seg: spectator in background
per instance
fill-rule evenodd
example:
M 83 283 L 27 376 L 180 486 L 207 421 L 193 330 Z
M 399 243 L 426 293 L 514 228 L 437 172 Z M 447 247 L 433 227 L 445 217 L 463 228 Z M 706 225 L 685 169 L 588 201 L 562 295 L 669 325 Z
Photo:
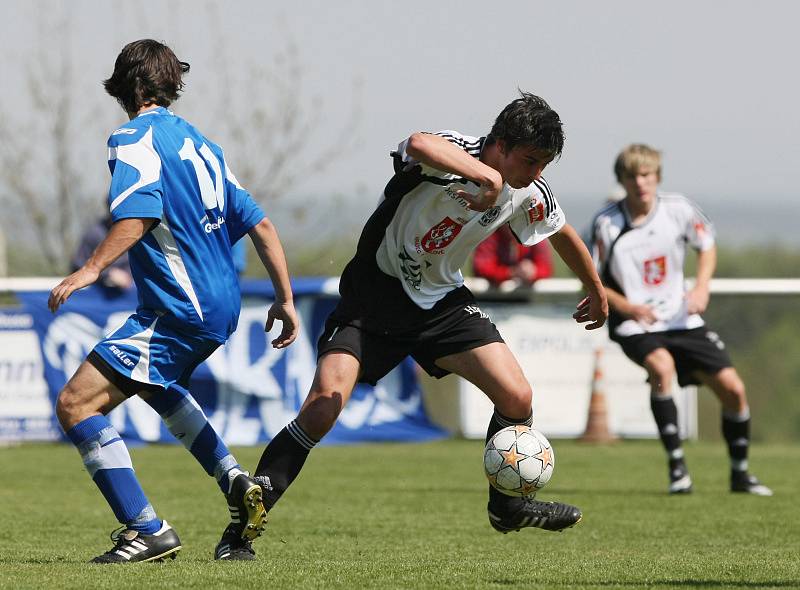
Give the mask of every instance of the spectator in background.
M 75 272 L 87 262 L 106 236 L 113 222 L 110 214 L 106 214 L 103 218 L 98 219 L 95 223 L 87 228 L 70 263 L 71 267 L 70 272 Z M 108 289 L 123 291 L 128 289 L 133 285 L 133 281 L 128 260 L 128 255 L 126 251 L 101 273 L 96 283 Z
M 531 246 L 522 245 L 512 231 L 509 225 L 505 224 L 492 234 L 476 248 L 473 260 L 473 269 L 476 276 L 488 279 L 494 288 L 506 281 L 514 280 L 521 286 L 529 286 L 539 279 L 552 276 L 553 270 L 552 257 L 548 243 L 543 241 Z

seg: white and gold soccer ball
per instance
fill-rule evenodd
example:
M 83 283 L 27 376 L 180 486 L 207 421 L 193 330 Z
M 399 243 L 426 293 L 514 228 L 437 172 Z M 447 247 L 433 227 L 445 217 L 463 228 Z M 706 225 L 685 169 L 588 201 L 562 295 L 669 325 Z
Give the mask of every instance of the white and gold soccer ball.
M 500 429 L 486 444 L 484 452 L 484 465 L 486 476 L 493 487 L 504 494 L 517 497 L 532 496 L 548 483 L 552 475 L 554 466 L 554 451 L 546 437 L 538 431 L 525 425 L 516 425 Z

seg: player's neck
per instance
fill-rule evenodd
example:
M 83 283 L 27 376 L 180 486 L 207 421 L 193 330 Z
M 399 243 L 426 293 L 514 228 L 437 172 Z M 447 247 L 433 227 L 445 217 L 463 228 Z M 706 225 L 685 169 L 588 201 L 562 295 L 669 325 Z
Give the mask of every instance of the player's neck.
M 128 115 L 131 120 L 143 113 L 158 107 L 159 105 L 152 103 L 148 103 L 141 106 L 137 112 L 128 112 Z
M 492 144 L 484 146 L 479 159 L 482 163 L 501 173 L 499 160 L 500 152 L 496 142 L 492 143 Z
M 643 202 L 637 199 L 626 198 L 624 204 L 627 210 L 629 216 L 632 223 L 636 224 L 645 220 L 646 218 L 655 207 L 655 200 L 647 202 Z

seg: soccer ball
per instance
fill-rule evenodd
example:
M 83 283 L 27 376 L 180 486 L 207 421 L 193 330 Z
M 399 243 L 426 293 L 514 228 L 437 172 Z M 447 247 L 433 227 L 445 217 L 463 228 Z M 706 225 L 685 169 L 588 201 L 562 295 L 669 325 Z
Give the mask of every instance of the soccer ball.
M 484 452 L 484 465 L 486 476 L 493 487 L 504 494 L 517 497 L 532 496 L 548 483 L 552 475 L 554 466 L 554 452 L 551 445 L 545 436 L 536 430 L 524 425 L 515 425 L 500 429 L 486 444 Z

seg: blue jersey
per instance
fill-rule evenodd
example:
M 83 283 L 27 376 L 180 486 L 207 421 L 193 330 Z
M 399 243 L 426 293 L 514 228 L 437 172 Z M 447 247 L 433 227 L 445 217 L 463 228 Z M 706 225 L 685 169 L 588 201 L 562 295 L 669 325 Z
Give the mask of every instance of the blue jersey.
M 222 149 L 207 139 L 191 125 L 162 106 L 141 114 L 112 133 L 109 139 L 109 165 L 112 177 L 109 195 L 109 205 L 113 221 L 128 218 L 155 218 L 159 222 L 129 252 L 131 271 L 138 290 L 139 309 L 154 312 L 162 317 L 160 321 L 179 330 L 223 341 L 236 329 L 241 301 L 238 279 L 231 250 L 233 245 L 265 216 L 247 191 L 242 188 L 226 164 Z

